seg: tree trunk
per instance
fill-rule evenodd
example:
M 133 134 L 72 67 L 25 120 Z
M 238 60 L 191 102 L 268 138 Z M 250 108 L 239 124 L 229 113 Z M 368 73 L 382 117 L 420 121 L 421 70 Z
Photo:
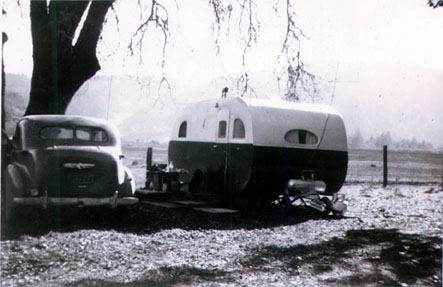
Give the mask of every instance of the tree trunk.
M 31 28 L 33 43 L 33 57 L 34 65 L 31 83 L 30 99 L 26 110 L 25 115 L 38 114 L 64 114 L 72 98 L 77 90 L 100 69 L 96 53 L 96 46 L 102 29 L 106 14 L 114 0 L 68 1 L 56 1 L 52 0 L 48 7 L 45 1 L 31 1 Z M 87 9 L 90 4 L 87 17 L 75 45 L 73 41 L 76 30 L 84 13 Z
M 1 128 L 2 131 L 5 131 L 5 124 L 6 120 L 5 111 L 5 82 L 6 82 L 5 78 L 4 65 L 3 56 L 4 44 L 7 42 L 8 38 L 6 33 L 2 32 L 2 56 L 1 54 L 2 60 L 2 64 L 1 71 L 2 75 L 1 86 Z M 3 159 L 2 157 L 2 161 L 3 163 Z

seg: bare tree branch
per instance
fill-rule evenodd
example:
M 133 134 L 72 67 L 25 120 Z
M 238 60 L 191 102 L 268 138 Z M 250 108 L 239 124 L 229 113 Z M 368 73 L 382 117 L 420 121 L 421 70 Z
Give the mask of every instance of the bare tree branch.
M 277 78 L 279 82 L 284 78 L 286 83 L 286 94 L 284 98 L 288 100 L 299 100 L 302 94 L 307 94 L 313 102 L 318 96 L 318 89 L 315 85 L 315 76 L 307 70 L 301 58 L 301 48 L 300 46 L 301 38 L 307 38 L 301 29 L 296 25 L 295 18 L 295 9 L 291 0 L 285 0 L 286 31 L 280 54 L 277 59 L 277 66 L 281 69 L 280 74 Z M 260 33 L 261 24 L 257 15 L 256 0 L 237 0 L 237 4 L 239 8 L 238 27 L 242 39 L 244 44 L 241 56 L 242 73 L 237 81 L 237 87 L 240 91 L 241 96 L 248 94 L 256 94 L 250 85 L 250 77 L 247 70 L 248 52 L 252 45 L 256 43 Z M 216 38 L 217 52 L 220 50 L 218 39 L 222 18 L 225 12 L 224 8 L 218 0 L 210 0 L 210 3 L 213 8 L 215 19 L 217 37 Z M 276 0 L 272 5 L 272 9 L 279 15 L 279 10 L 280 0 Z
M 166 49 L 170 35 L 169 30 L 169 14 L 167 8 L 157 0 L 152 0 L 151 4 L 149 8 L 149 15 L 146 20 L 143 20 L 143 15 L 141 14 L 142 19 L 142 23 L 137 29 L 131 38 L 128 48 L 130 55 L 133 56 L 137 51 L 139 55 L 139 62 L 143 63 L 142 49 L 144 41 L 144 37 L 147 30 L 151 24 L 155 25 L 155 28 L 159 28 L 163 35 L 162 52 L 162 63 L 161 61 L 162 76 L 158 88 L 158 93 L 159 97 L 162 86 L 166 86 L 170 96 L 172 100 L 172 92 L 170 84 L 164 72 L 166 64 Z M 142 7 L 140 0 L 139 0 L 138 4 L 142 11 L 148 9 L 148 6 Z M 178 3 L 174 1 L 178 10 L 179 8 Z M 157 98 L 154 104 L 155 105 L 158 100 Z
M 209 0 L 209 5 L 212 7 L 215 19 L 214 20 L 213 24 L 211 25 L 212 31 L 215 36 L 214 42 L 216 47 L 217 53 L 218 55 L 220 52 L 220 48 L 219 39 L 221 31 L 222 25 L 226 18 L 228 19 L 227 22 L 229 22 L 233 8 L 231 4 L 227 6 L 223 6 L 223 1 L 219 0 Z M 227 29 L 228 33 L 229 33 L 229 25 Z
M 246 37 L 244 37 L 244 48 L 242 54 L 242 65 L 243 71 L 240 77 L 237 82 L 237 87 L 242 86 L 241 91 L 241 97 L 245 96 L 250 90 L 251 95 L 256 93 L 249 84 L 249 76 L 247 72 L 246 64 L 247 60 L 247 53 L 252 44 L 256 43 L 259 33 L 261 24 L 256 14 L 256 8 L 254 4 L 254 0 L 240 0 L 243 2 L 239 2 L 240 8 L 240 15 L 238 24 L 239 26 L 239 30 L 242 31 L 242 27 L 243 19 L 246 18 Z
M 224 23 L 229 22 L 234 9 L 232 5 L 236 6 L 236 16 L 238 20 L 237 24 L 240 32 L 240 38 L 243 43 L 243 48 L 241 54 L 241 60 L 242 72 L 237 81 L 237 87 L 242 97 L 248 93 L 255 94 L 255 90 L 250 87 L 250 77 L 248 73 L 248 53 L 252 45 L 256 43 L 260 34 L 261 23 L 257 14 L 257 0 L 237 0 L 228 4 L 224 1 L 220 0 L 206 0 L 213 13 L 214 19 L 212 26 L 212 30 L 217 54 L 219 54 L 221 49 L 220 38 Z M 315 76 L 307 70 L 301 59 L 300 52 L 300 39 L 306 37 L 301 29 L 296 25 L 294 8 L 290 0 L 285 1 L 286 6 L 285 13 L 287 25 L 285 37 L 282 44 L 281 52 L 277 60 L 277 64 L 281 69 L 281 75 L 277 77 L 279 81 L 284 78 L 286 80 L 287 100 L 294 100 L 298 99 L 300 93 L 304 92 L 310 95 L 312 99 L 317 96 L 318 90 L 315 86 Z M 128 51 L 131 56 L 139 53 L 139 62 L 143 63 L 142 48 L 145 39 L 145 35 L 149 27 L 154 26 L 163 33 L 162 54 L 161 69 L 162 67 L 162 77 L 159 88 L 163 85 L 167 85 L 169 91 L 170 87 L 164 74 L 164 70 L 166 63 L 166 48 L 170 37 L 169 24 L 169 14 L 166 7 L 158 0 L 151 0 L 150 4 L 145 4 L 140 0 L 137 1 L 141 11 L 141 24 L 134 33 L 128 46 Z M 278 14 L 279 7 L 281 0 L 276 0 L 272 5 L 272 9 Z M 143 15 L 143 11 L 147 12 L 145 18 Z M 229 24 L 227 30 L 229 34 Z
M 149 15 L 146 20 L 142 19 L 142 23 L 137 29 L 131 38 L 128 48 L 131 56 L 133 56 L 137 51 L 139 54 L 139 60 L 141 64 L 143 61 L 142 53 L 141 53 L 143 45 L 145 34 L 151 23 L 157 28 L 159 28 L 163 34 L 164 38 L 162 50 L 163 55 L 162 60 L 162 69 L 164 68 L 165 64 L 166 47 L 168 42 L 169 32 L 169 15 L 167 9 L 160 3 L 156 0 L 152 0 L 149 12 Z M 139 5 L 142 11 L 146 8 L 142 6 L 139 0 Z
M 301 38 L 307 38 L 301 29 L 297 27 L 295 20 L 295 12 L 291 0 L 286 0 L 286 20 L 287 24 L 285 38 L 282 45 L 281 53 L 277 59 L 277 66 L 280 66 L 283 75 L 287 74 L 286 87 L 286 93 L 283 99 L 291 101 L 299 101 L 302 96 L 307 94 L 313 102 L 317 96 L 318 98 L 318 90 L 315 81 L 315 75 L 307 71 L 303 62 L 301 59 Z M 279 83 L 283 76 L 277 76 Z M 275 70 L 273 74 L 277 74 Z
M 116 23 L 116 28 L 118 36 L 117 47 L 112 51 L 108 54 L 105 56 L 108 57 L 115 55 L 118 50 L 119 50 L 120 46 L 120 41 L 121 43 L 120 36 L 121 35 L 120 28 L 120 20 L 115 10 L 114 5 L 110 7 L 113 17 Z M 108 23 L 108 17 L 110 17 L 108 13 L 104 21 L 104 24 Z
M 443 6 L 443 0 L 428 0 L 428 5 L 434 8 L 436 8 L 440 6 Z

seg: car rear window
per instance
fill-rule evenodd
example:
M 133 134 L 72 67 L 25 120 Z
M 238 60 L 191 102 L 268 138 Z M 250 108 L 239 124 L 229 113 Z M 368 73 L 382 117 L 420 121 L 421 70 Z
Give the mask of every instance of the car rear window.
M 74 130 L 70 127 L 65 127 L 49 126 L 41 129 L 40 133 L 40 137 L 43 139 L 72 139 L 74 136 Z
M 96 143 L 107 143 L 108 139 L 107 133 L 103 130 L 98 128 L 92 127 L 70 127 L 52 126 L 48 126 L 41 129 L 39 134 L 40 138 L 44 139 L 57 140 L 63 140 L 68 144 L 74 141 L 84 141 Z

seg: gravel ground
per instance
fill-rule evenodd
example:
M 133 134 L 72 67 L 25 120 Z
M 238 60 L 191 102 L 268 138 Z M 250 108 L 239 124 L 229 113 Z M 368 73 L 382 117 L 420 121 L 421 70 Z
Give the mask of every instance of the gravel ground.
M 55 210 L 36 216 L 26 216 L 6 234 L 2 234 L 1 251 L 1 286 L 429 286 L 442 286 L 442 261 L 443 193 L 438 185 L 392 185 L 387 188 L 366 184 L 344 185 L 341 192 L 347 197 L 348 211 L 343 218 L 321 216 L 308 208 L 294 208 L 288 211 L 282 208 L 275 208 L 258 212 L 241 212 L 233 214 L 209 214 L 187 208 L 170 209 L 144 204 L 131 208 L 123 219 L 117 220 L 106 210 Z

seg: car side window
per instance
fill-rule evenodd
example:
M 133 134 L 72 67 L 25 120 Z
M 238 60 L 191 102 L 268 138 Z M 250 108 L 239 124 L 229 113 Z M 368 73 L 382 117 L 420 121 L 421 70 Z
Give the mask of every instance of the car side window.
M 219 122 L 218 131 L 218 138 L 225 138 L 226 136 L 226 132 L 227 122 L 225 121 L 221 121 Z
M 187 132 L 187 122 L 185 121 L 181 123 L 179 130 L 178 137 L 181 138 L 186 138 Z
M 241 139 L 245 138 L 245 128 L 243 123 L 240 119 L 236 119 L 234 120 L 233 137 L 235 139 Z

